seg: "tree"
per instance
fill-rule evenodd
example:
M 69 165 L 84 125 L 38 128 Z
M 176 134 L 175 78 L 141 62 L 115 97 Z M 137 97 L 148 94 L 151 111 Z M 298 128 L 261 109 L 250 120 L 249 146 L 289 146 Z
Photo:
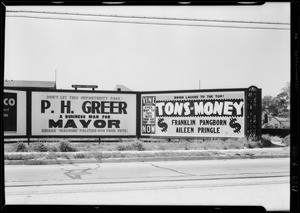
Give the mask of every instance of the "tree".
M 278 109 L 279 116 L 285 117 L 289 117 L 290 111 L 290 83 L 289 81 L 283 89 L 282 87 L 281 93 L 279 93 L 276 97 L 276 102 Z
M 262 111 L 273 116 L 277 116 L 279 113 L 277 106 L 276 100 L 277 99 L 271 96 L 264 96 L 262 100 Z
M 268 96 L 264 96 L 262 100 L 262 112 L 266 112 L 271 115 L 274 116 L 289 117 L 290 111 L 290 83 L 288 82 L 284 88 L 283 87 L 281 91 L 276 97 Z

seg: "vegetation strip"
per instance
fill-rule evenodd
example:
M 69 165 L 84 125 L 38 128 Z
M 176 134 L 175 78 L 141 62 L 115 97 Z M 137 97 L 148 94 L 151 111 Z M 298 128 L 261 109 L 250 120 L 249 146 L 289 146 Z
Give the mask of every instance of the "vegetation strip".
M 92 159 L 96 160 L 113 159 L 129 159 L 138 158 L 142 159 L 149 158 L 212 158 L 236 159 L 238 158 L 275 157 L 289 157 L 290 152 L 288 148 L 274 148 L 270 149 L 263 149 L 241 150 L 205 150 L 173 151 L 135 151 L 93 152 L 81 152 L 65 153 L 61 152 L 53 153 L 14 153 L 16 152 L 9 153 L 5 153 L 5 161 L 17 161 L 21 160 L 28 161 L 38 161 L 36 160 L 45 161 L 69 160 Z
M 55 162 L 70 161 L 85 161 L 83 160 L 105 161 L 114 159 L 115 161 L 122 160 L 138 160 L 161 159 L 165 158 L 165 160 L 176 159 L 225 159 L 248 158 L 275 157 L 289 157 L 290 151 L 289 147 L 290 143 L 289 135 L 284 138 L 272 137 L 264 134 L 261 140 L 249 140 L 244 138 L 236 139 L 200 139 L 180 140 L 168 142 L 164 141 L 146 142 L 135 139 L 130 139 L 132 141 L 99 143 L 95 142 L 70 143 L 66 139 L 59 142 L 48 142 L 42 141 L 36 142 L 32 142 L 28 144 L 22 142 L 14 143 L 5 143 L 5 153 L 4 157 L 6 165 L 19 161 L 26 161 L 29 163 L 43 164 L 43 161 Z M 275 145 L 272 141 L 276 141 Z

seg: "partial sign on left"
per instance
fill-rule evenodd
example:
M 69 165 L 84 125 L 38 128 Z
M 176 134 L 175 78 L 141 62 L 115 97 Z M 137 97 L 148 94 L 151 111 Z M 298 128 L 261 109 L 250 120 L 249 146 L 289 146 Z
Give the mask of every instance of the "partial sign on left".
M 26 136 L 26 127 L 27 129 L 26 120 L 26 92 L 24 91 L 12 90 L 4 90 L 3 97 L 3 122 L 4 136 Z

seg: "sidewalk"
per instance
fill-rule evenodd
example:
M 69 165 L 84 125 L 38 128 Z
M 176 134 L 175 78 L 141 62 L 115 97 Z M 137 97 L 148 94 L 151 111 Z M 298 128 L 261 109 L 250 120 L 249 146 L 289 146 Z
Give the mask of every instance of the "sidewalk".
M 203 160 L 226 159 L 240 159 L 271 158 L 283 158 L 290 157 L 290 149 L 286 147 L 281 147 L 277 148 L 257 148 L 253 149 L 219 150 L 177 150 L 169 151 L 171 150 L 147 151 L 113 151 L 91 152 L 40 152 L 34 152 L 26 153 L 15 152 L 5 153 L 5 165 L 32 165 L 55 164 L 61 164 L 94 163 L 125 162 L 161 161 L 191 160 Z

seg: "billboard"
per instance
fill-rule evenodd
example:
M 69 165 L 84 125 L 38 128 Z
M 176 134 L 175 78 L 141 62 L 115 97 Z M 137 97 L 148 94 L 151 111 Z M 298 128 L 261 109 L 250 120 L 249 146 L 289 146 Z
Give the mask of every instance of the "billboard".
M 3 122 L 4 136 L 24 136 L 27 134 L 26 129 L 26 92 L 24 91 L 12 90 L 4 90 L 3 97 Z
M 101 136 L 136 136 L 136 94 L 105 93 L 77 92 L 58 92 L 32 91 L 32 126 L 31 130 L 33 136 Z
M 4 128 L 4 131 L 17 131 L 17 95 L 16 93 L 6 92 L 5 94 L 4 92 L 3 107 L 3 114 L 4 124 L 5 124 L 3 128 Z
M 210 91 L 212 92 L 168 93 L 141 94 L 141 136 L 192 137 L 245 137 L 245 91 Z

